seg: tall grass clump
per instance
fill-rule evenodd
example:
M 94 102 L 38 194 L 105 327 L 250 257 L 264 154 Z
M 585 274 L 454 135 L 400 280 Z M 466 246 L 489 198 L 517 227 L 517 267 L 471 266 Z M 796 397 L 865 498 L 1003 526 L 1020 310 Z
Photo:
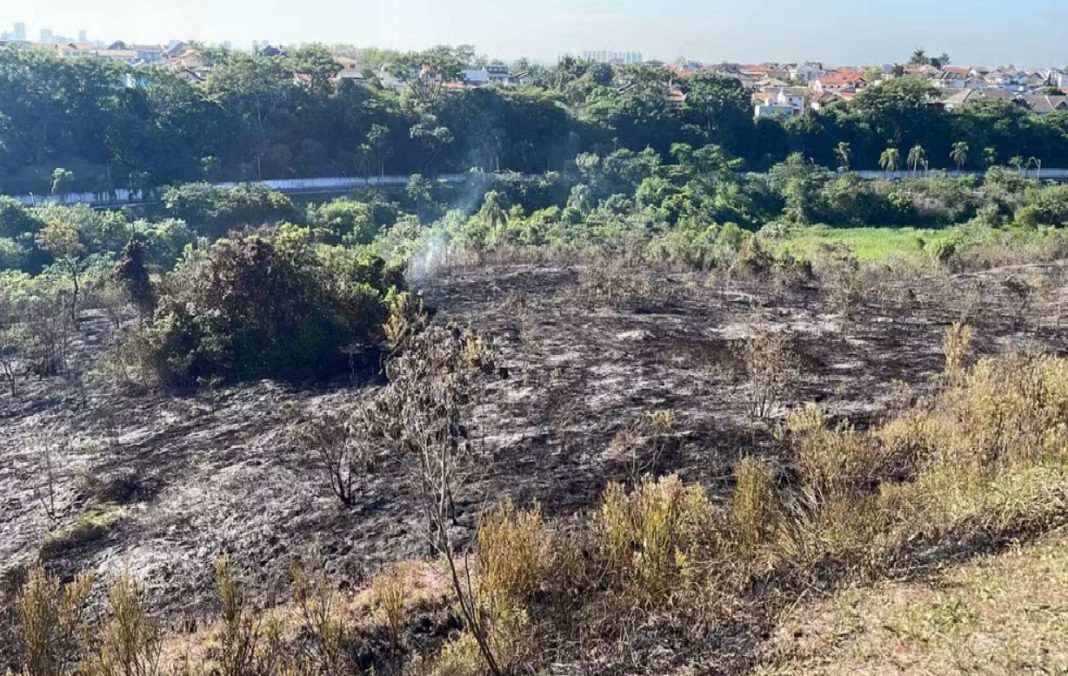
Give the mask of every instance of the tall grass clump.
M 603 495 L 597 528 L 610 570 L 620 584 L 634 592 L 637 601 L 652 602 L 669 595 L 675 585 L 692 571 L 692 564 L 708 541 L 713 520 L 711 505 L 705 491 L 699 486 L 686 487 L 676 475 L 657 480 L 647 477 L 629 494 L 618 484 L 610 484 Z
M 16 605 L 16 616 L 19 623 L 22 653 L 23 675 L 28 676 L 46 676 L 69 673 L 77 659 L 85 629 L 86 604 L 92 586 L 89 575 L 80 575 L 70 584 L 63 584 L 59 578 L 51 575 L 39 565 L 31 569 Z
M 510 501 L 483 518 L 477 533 L 478 556 L 481 588 L 486 599 L 491 605 L 506 602 L 524 602 L 537 593 L 549 565 L 550 545 L 547 529 L 542 521 L 540 506 L 535 506 L 529 510 L 518 510 Z
M 780 517 L 780 498 L 776 484 L 775 472 L 771 463 L 766 459 L 754 456 L 749 456 L 739 461 L 735 467 L 736 486 L 730 501 L 730 511 L 737 548 L 744 557 L 751 557 L 763 546 L 773 541 Z
M 108 589 L 106 608 L 106 616 L 98 630 L 100 645 L 95 654 L 80 671 L 88 676 L 154 676 L 164 673 L 161 666 L 162 634 L 159 627 L 148 615 L 143 590 L 124 572 Z

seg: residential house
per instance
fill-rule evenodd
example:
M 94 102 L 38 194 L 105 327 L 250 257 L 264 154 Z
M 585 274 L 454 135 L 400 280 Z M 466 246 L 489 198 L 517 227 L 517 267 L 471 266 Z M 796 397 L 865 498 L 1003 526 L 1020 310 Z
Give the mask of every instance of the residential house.
M 469 69 L 461 71 L 461 76 L 460 80 L 464 83 L 471 86 L 481 86 L 491 84 L 493 81 L 488 69 Z
M 509 73 L 508 66 L 499 62 L 494 62 L 486 65 L 485 70 L 489 79 L 490 83 L 502 85 L 507 84 L 509 79 Z
M 344 81 L 359 83 L 365 82 L 366 78 L 362 70 L 355 68 L 343 68 L 334 76 L 333 81 L 336 83 Z
M 811 82 L 810 87 L 812 90 L 820 93 L 829 92 L 835 93 L 850 92 L 854 92 L 867 86 L 867 81 L 861 74 L 854 71 L 835 71 L 817 78 Z
M 686 93 L 682 91 L 682 89 L 676 85 L 673 84 L 669 86 L 666 98 L 669 104 L 677 106 L 683 105 L 687 99 Z
M 1033 95 L 1024 95 L 1024 99 L 1028 104 L 1029 109 L 1036 114 L 1043 115 L 1055 112 L 1064 112 L 1068 111 L 1068 95 L 1054 96 L 1056 95 L 1048 95 L 1037 94 Z
M 788 105 L 799 111 L 804 109 L 808 100 L 810 93 L 807 87 L 795 87 L 785 87 L 779 90 L 776 95 L 775 100 L 778 105 Z
M 809 106 L 814 110 L 819 111 L 835 103 L 845 100 L 841 94 L 832 92 L 814 92 L 809 99 Z
M 822 76 L 826 75 L 826 71 L 823 69 L 822 64 L 809 62 L 797 65 L 788 69 L 788 73 L 790 81 L 808 83 Z
M 1055 96 L 1005 91 L 1007 90 L 993 88 L 980 90 L 965 90 L 957 92 L 942 101 L 942 106 L 947 110 L 953 110 L 961 108 L 979 100 L 988 99 L 996 99 L 1010 102 L 1038 115 L 1043 115 L 1053 112 L 1068 111 L 1068 96 Z
M 163 50 L 161 46 L 157 45 L 144 45 L 132 44 L 127 47 L 136 52 L 138 61 L 145 63 L 155 63 L 160 62 L 163 58 Z
M 142 45 L 128 44 L 122 41 L 117 41 L 110 44 L 105 51 L 113 53 L 128 52 L 133 52 L 134 55 L 133 60 L 137 62 L 146 63 L 152 63 L 157 62 L 163 59 L 164 49 L 158 45 Z
M 973 75 L 971 68 L 955 66 L 945 66 L 935 79 L 931 79 L 934 85 L 943 89 L 952 89 L 956 90 L 965 89 L 976 89 L 985 87 L 985 82 Z
M 533 85 L 535 81 L 534 75 L 529 71 L 524 71 L 509 75 L 507 84 L 514 86 L 526 86 Z

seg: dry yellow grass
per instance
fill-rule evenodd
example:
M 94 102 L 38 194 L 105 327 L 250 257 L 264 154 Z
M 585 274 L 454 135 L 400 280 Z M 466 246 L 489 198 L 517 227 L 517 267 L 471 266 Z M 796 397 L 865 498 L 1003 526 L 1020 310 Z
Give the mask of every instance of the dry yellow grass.
M 974 673 L 994 674 L 1061 673 L 1068 671 L 1068 535 L 1062 530 L 1037 542 L 973 560 L 965 565 L 948 567 L 927 579 L 907 582 L 884 582 L 867 589 L 849 589 L 827 600 L 799 606 L 782 621 L 771 643 L 771 653 L 778 656 L 757 673 L 850 674 L 926 673 L 931 674 Z

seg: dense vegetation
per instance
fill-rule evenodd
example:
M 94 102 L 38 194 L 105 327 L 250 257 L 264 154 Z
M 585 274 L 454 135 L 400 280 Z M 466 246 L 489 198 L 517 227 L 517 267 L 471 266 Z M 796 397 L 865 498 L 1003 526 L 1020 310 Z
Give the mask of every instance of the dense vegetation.
M 577 153 L 650 150 L 667 161 L 673 144 L 719 145 L 751 170 L 765 170 L 795 151 L 825 167 L 882 168 L 887 148 L 897 151 L 897 168 L 980 168 L 1036 158 L 1049 166 L 1068 166 L 1068 112 L 1037 117 L 1011 104 L 991 99 L 950 113 L 930 104 L 932 89 L 922 81 L 904 78 L 865 89 L 851 101 L 789 121 L 753 120 L 750 94 L 732 78 L 703 73 L 676 80 L 668 69 L 639 66 L 618 69 L 566 58 L 553 68 L 529 68 L 533 85 L 515 88 L 450 89 L 441 84 L 479 61 L 471 49 L 442 47 L 420 53 L 361 55 L 410 84 L 399 92 L 381 86 L 370 71 L 365 84 L 330 79 L 340 69 L 327 49 L 310 45 L 273 58 L 204 48 L 203 57 L 214 66 L 203 83 L 162 67 L 133 67 L 81 59 L 60 59 L 29 50 L 0 51 L 0 192 L 44 192 L 76 188 L 104 193 L 122 186 L 143 190 L 176 182 L 327 176 L 457 172 L 473 167 L 529 173 L 566 169 Z M 686 97 L 685 103 L 672 103 L 666 95 L 673 83 Z

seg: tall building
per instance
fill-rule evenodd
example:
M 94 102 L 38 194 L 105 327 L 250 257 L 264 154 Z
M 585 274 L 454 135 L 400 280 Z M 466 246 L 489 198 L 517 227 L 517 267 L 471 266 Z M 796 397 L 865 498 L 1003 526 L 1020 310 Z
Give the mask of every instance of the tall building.
M 87 33 L 86 29 L 78 29 L 78 43 L 88 43 Z
M 19 22 L 15 22 L 13 25 L 13 39 L 19 41 L 26 41 L 26 28 L 25 23 Z
M 622 52 L 603 50 L 596 50 L 592 51 L 585 51 L 581 54 L 584 59 L 600 63 L 611 63 L 634 64 L 642 63 L 642 54 L 639 52 Z
M 40 43 L 50 43 L 54 41 L 54 34 L 53 30 L 45 28 L 40 30 Z

